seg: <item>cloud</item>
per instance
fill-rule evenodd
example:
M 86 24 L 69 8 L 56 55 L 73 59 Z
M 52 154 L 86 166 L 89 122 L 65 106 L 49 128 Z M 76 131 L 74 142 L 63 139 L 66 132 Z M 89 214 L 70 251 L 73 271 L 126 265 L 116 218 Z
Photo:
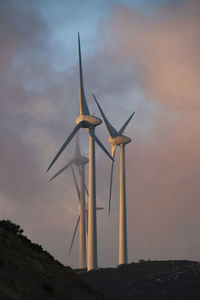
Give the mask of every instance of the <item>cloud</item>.
M 199 259 L 200 242 L 197 237 L 197 229 L 199 225 L 199 170 L 198 166 L 200 145 L 199 138 L 199 84 L 199 5 L 197 1 L 181 4 L 181 1 L 171 1 L 160 5 L 149 14 L 146 4 L 133 7 L 113 3 L 110 7 L 110 12 L 100 21 L 96 36 L 90 41 L 94 45 L 89 54 L 83 39 L 82 44 L 83 67 L 85 88 L 90 111 L 99 114 L 91 95 L 94 91 L 112 123 L 118 130 L 132 112 L 137 112 L 125 133 L 133 139 L 126 149 L 127 161 L 127 197 L 128 211 L 129 257 L 130 262 L 142 257 L 159 258 L 178 258 Z M 78 243 L 69 261 L 66 256 L 67 250 L 77 218 L 77 203 L 71 174 L 67 172 L 49 185 L 48 180 L 54 172 L 48 175 L 45 171 L 54 154 L 73 128 L 78 111 L 78 71 L 77 60 L 67 68 L 55 69 L 63 54 L 63 43 L 60 51 L 52 28 L 40 7 L 33 2 L 28 7 L 24 1 L 18 6 L 15 1 L 1 1 L 0 12 L 1 17 L 0 36 L 1 45 L 0 64 L 0 146 L 1 153 L 0 198 L 3 219 L 7 217 L 22 225 L 29 236 L 43 245 L 61 261 L 77 267 Z M 105 207 L 105 212 L 100 212 L 98 219 L 99 265 L 104 266 L 117 265 L 118 213 L 119 192 L 118 187 L 119 156 L 117 156 L 113 186 L 112 213 L 110 217 L 106 216 L 110 170 L 110 160 L 97 148 L 97 204 Z M 55 170 L 62 166 L 73 154 L 73 142 L 57 163 Z M 95 130 L 108 149 L 106 128 L 104 123 Z M 88 153 L 88 137 L 86 132 L 81 131 L 81 142 L 83 152 Z M 70 29 L 71 24 L 66 21 L 66 28 Z
M 51 241 L 58 227 L 67 233 L 66 223 L 71 217 L 65 218 L 66 210 L 71 211 L 66 205 L 66 191 L 65 180 L 58 189 L 48 183 L 48 176 L 45 171 L 52 156 L 67 133 L 66 129 L 70 123 L 70 118 L 66 119 L 66 112 L 73 110 L 73 101 L 70 107 L 64 103 L 66 96 L 65 88 L 67 84 L 72 95 L 74 91 L 71 77 L 65 84 L 66 72 L 56 73 L 50 59 L 54 48 L 50 46 L 49 41 L 50 31 L 48 25 L 41 16 L 39 10 L 31 8 L 27 9 L 26 5 L 19 5 L 13 1 L 3 1 L 1 5 L 0 13 L 1 17 L 1 26 L 0 39 L 1 43 L 0 68 L 1 87 L 0 96 L 0 128 L 1 160 L 0 186 L 1 190 L 0 200 L 2 208 L 2 218 L 10 218 L 24 227 L 26 233 L 48 248 L 48 239 L 43 237 L 51 235 Z M 68 196 L 72 207 L 74 203 L 74 196 L 70 189 Z M 58 224 L 54 221 L 58 218 L 66 221 Z M 76 213 L 73 209 L 71 216 Z M 59 100 L 60 106 L 56 105 Z M 69 229 L 69 239 L 71 232 Z M 41 232 L 45 232 L 42 236 Z
M 197 109 L 199 107 L 198 103 L 199 87 L 198 83 L 199 73 L 199 53 L 200 49 L 199 30 L 199 5 L 198 1 L 191 1 L 188 5 L 182 3 L 178 5 L 171 2 L 163 6 L 157 14 L 153 16 L 148 16 L 136 10 L 124 6 L 120 6 L 115 9 L 108 24 L 108 28 L 110 28 L 112 38 L 108 47 L 114 49 L 113 52 L 118 59 L 126 60 L 133 65 L 139 74 L 139 78 L 148 93 L 148 96 L 164 103 L 178 109 L 184 107 Z
M 172 2 L 164 4 L 152 16 L 141 10 L 122 5 L 114 8 L 103 28 L 109 28 L 109 37 L 106 45 L 106 49 L 116 62 L 129 64 L 129 68 L 137 76 L 136 87 L 134 85 L 134 78 L 130 77 L 126 85 L 144 91 L 145 107 L 136 111 L 135 121 L 136 127 L 132 133 L 135 142 L 127 146 L 127 175 L 129 234 L 129 249 L 132 256 L 140 257 L 145 255 L 155 259 L 160 258 L 178 258 L 199 259 L 198 253 L 200 245 L 196 230 L 199 225 L 197 212 L 200 208 L 198 201 L 200 195 L 198 186 L 199 178 L 199 152 L 200 148 L 199 135 L 199 96 L 200 92 L 199 83 L 199 52 L 200 48 L 199 33 L 199 1 L 193 1 L 184 4 L 177 1 L 175 6 Z M 129 100 L 129 109 L 136 104 L 129 91 L 126 95 Z M 143 123 L 148 120 L 150 131 L 143 129 Z M 118 106 L 122 107 L 124 103 L 119 96 Z M 153 111 L 147 108 L 154 104 Z M 144 116 L 144 110 L 148 110 L 148 114 Z M 132 127 L 126 132 L 131 133 Z M 118 90 L 121 85 L 118 81 Z

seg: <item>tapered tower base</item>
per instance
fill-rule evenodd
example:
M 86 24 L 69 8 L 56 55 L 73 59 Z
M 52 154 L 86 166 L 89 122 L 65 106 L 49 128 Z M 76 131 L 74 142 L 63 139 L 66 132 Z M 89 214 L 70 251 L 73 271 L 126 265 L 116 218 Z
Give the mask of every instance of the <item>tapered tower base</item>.
M 85 216 L 85 168 L 83 163 L 80 168 L 80 176 L 81 180 L 80 185 L 80 224 L 80 250 L 79 260 L 80 258 L 79 264 L 79 268 L 81 269 L 85 269 L 86 267 L 86 243 Z
M 94 128 L 90 128 L 89 131 L 90 132 L 89 137 L 89 190 L 88 211 L 88 245 L 87 266 L 87 271 L 98 268 L 97 267 L 97 236 L 96 215 L 96 184 L 95 157 L 95 140 L 93 139 L 94 133 Z
M 127 243 L 127 226 L 126 207 L 126 188 L 125 169 L 125 145 L 121 143 L 120 148 L 120 196 L 119 223 L 119 265 L 128 263 Z

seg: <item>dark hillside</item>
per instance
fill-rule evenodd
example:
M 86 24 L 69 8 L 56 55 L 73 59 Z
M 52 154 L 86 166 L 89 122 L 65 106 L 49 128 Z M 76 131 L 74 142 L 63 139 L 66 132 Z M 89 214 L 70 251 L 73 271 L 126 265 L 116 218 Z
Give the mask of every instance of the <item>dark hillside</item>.
M 108 299 L 102 294 L 95 290 L 82 280 L 80 276 L 73 271 L 70 267 L 66 267 L 54 259 L 50 254 L 43 250 L 41 246 L 33 243 L 26 237 L 22 235 L 23 231 L 19 226 L 14 224 L 9 221 L 0 221 L 0 300 L 29 300 L 52 299 L 58 300 L 71 299 Z
M 96 270 L 81 274 L 81 277 L 90 282 L 95 287 L 105 292 L 116 299 L 124 300 L 128 299 L 141 300 L 200 300 L 200 263 L 188 261 L 141 261 L 143 262 L 119 266 L 118 268 L 112 268 Z

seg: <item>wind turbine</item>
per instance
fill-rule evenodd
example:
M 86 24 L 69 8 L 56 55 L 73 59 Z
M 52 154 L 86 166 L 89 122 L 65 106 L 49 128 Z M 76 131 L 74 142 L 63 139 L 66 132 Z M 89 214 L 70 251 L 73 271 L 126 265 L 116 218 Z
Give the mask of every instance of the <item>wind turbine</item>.
M 76 234 L 80 220 L 80 211 L 79 207 L 81 206 L 78 206 L 79 214 L 74 230 L 71 243 L 70 245 L 69 254 L 70 255 L 73 245 Z M 85 208 L 86 219 L 86 223 L 87 225 L 88 223 L 88 205 L 87 202 Z M 102 210 L 105 208 L 101 207 L 96 207 L 96 211 Z M 86 224 L 86 240 L 87 240 L 88 231 L 87 226 Z
M 79 253 L 79 268 L 82 269 L 86 268 L 86 235 L 85 214 L 85 188 L 86 190 L 85 181 L 85 165 L 89 162 L 88 158 L 82 155 L 81 154 L 80 150 L 78 134 L 77 135 L 75 147 L 75 153 L 73 158 L 61 169 L 49 180 L 51 181 L 59 175 L 70 167 L 71 167 L 71 169 L 76 188 L 77 194 L 78 194 L 79 204 L 78 208 L 79 212 L 79 216 L 76 227 L 76 231 L 78 226 L 79 220 L 80 222 L 80 239 L 79 248 L 80 246 Z M 73 165 L 77 166 L 79 170 L 80 174 L 80 190 L 74 173 L 73 166 Z
M 76 121 L 76 126 L 71 133 L 55 156 L 47 170 L 48 172 L 52 166 L 70 142 L 71 140 L 80 128 L 86 128 L 89 132 L 89 190 L 88 213 L 88 246 L 87 269 L 89 270 L 94 269 L 98 267 L 97 258 L 97 237 L 96 214 L 96 182 L 95 159 L 95 141 L 99 145 L 106 154 L 113 160 L 112 156 L 109 153 L 100 141 L 95 134 L 95 127 L 101 124 L 102 120 L 90 114 L 87 104 L 84 91 L 83 79 L 82 66 L 81 56 L 80 37 L 78 32 L 78 38 L 79 60 L 79 68 L 80 90 L 80 111 L 79 116 Z
M 74 230 L 70 247 L 69 251 L 69 255 L 70 255 L 73 245 L 76 234 L 80 220 L 80 204 L 78 206 L 79 216 L 76 223 Z M 73 165 L 71 165 L 71 168 L 73 177 L 75 184 L 76 189 L 79 201 L 80 202 L 80 192 L 78 184 L 76 178 L 73 168 Z M 88 205 L 89 204 L 85 203 L 85 209 L 86 219 L 85 230 L 86 234 L 86 238 L 87 240 L 87 235 L 88 231 L 86 223 L 87 225 L 88 223 Z M 105 209 L 102 207 L 101 207 L 96 207 L 96 211 Z M 88 196 L 88 190 L 85 184 L 85 190 Z
M 131 139 L 122 134 L 135 113 L 132 113 L 131 115 L 118 132 L 115 128 L 114 128 L 107 119 L 99 103 L 94 94 L 93 96 L 95 101 L 98 107 L 103 118 L 107 128 L 110 136 L 108 140 L 111 145 L 113 158 L 114 158 L 117 145 L 120 146 L 120 197 L 119 220 L 119 264 L 128 264 L 127 241 L 127 226 L 126 205 L 126 189 L 125 166 L 125 145 L 131 142 Z M 109 204 L 109 215 L 110 213 L 112 183 L 113 173 L 114 161 L 112 162 L 111 173 L 110 185 Z

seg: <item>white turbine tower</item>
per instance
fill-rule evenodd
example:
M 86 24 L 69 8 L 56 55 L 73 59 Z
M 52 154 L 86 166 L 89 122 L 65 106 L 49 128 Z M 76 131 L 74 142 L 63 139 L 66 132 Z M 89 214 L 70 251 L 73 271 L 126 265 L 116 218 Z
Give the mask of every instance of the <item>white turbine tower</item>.
M 120 130 L 118 131 L 113 127 L 107 119 L 100 105 L 94 95 L 93 96 L 95 101 L 98 107 L 103 118 L 107 128 L 110 136 L 108 140 L 111 145 L 112 149 L 112 155 L 114 159 L 116 147 L 120 145 L 120 197 L 119 220 L 119 264 L 128 264 L 127 238 L 127 227 L 126 204 L 126 189 L 125 166 L 125 145 L 131 142 L 131 139 L 123 135 L 124 131 L 134 114 L 133 112 L 128 120 L 124 124 Z M 112 162 L 111 173 L 110 185 L 109 204 L 109 212 L 110 214 L 111 197 L 112 183 L 113 171 L 114 161 Z
M 83 79 L 82 68 L 81 55 L 80 38 L 78 33 L 79 62 L 80 88 L 80 112 L 79 116 L 76 121 L 76 126 L 73 130 L 52 161 L 47 170 L 48 171 L 52 166 L 67 146 L 71 140 L 80 128 L 86 128 L 89 132 L 89 190 L 88 213 L 88 254 L 87 269 L 89 270 L 97 268 L 98 265 L 97 260 L 97 237 L 96 214 L 96 182 L 95 159 L 95 141 L 99 145 L 108 156 L 113 160 L 112 156 L 109 153 L 100 141 L 95 134 L 95 127 L 101 124 L 102 120 L 90 114 L 87 104 L 84 91 Z
M 85 188 L 86 190 L 85 181 L 85 165 L 89 162 L 88 158 L 82 155 L 81 155 L 79 143 L 78 134 L 77 136 L 75 148 L 75 153 L 73 158 L 60 170 L 49 180 L 51 181 L 59 175 L 64 171 L 71 167 L 72 172 L 76 188 L 77 194 L 78 194 L 79 204 L 78 208 L 79 210 L 79 217 L 78 222 L 76 227 L 78 227 L 79 220 L 80 222 L 80 241 L 79 245 L 80 249 L 79 256 L 79 268 L 82 269 L 86 268 L 86 235 L 85 214 Z M 79 189 L 73 168 L 73 165 L 77 166 L 79 170 L 80 174 L 80 191 Z

